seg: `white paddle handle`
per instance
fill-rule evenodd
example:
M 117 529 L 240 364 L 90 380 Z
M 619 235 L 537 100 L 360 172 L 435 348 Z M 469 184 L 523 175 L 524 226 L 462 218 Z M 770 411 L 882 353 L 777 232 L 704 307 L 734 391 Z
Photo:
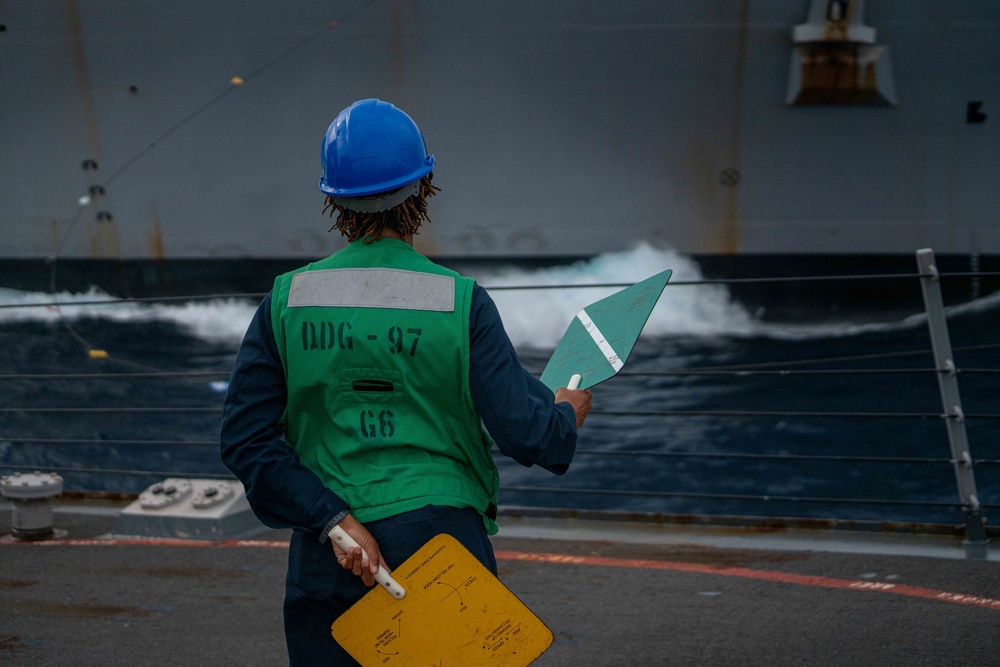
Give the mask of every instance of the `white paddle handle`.
M 396 599 L 403 599 L 406 593 L 402 586 L 394 580 L 388 571 L 384 568 L 380 566 L 378 571 L 375 575 L 375 580 L 389 592 Z M 346 550 L 353 547 L 360 547 L 356 541 L 345 531 L 337 524 L 329 533 L 329 537 Z M 368 554 L 362 549 L 363 558 L 368 560 Z
M 573 390 L 578 389 L 579 385 L 582 378 L 580 374 L 574 374 L 570 379 L 567 388 Z

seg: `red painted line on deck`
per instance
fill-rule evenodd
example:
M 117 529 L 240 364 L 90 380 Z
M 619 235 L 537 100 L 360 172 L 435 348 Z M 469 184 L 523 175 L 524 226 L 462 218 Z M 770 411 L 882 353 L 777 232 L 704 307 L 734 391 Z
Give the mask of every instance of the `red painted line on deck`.
M 249 547 L 288 548 L 289 541 L 247 540 L 236 540 L 220 541 L 165 538 L 132 538 L 54 539 L 31 542 L 9 539 L 4 538 L 0 538 L 0 545 L 4 544 L 46 547 L 73 546 L 160 546 L 220 548 L 227 547 Z
M 717 567 L 695 563 L 556 554 L 498 550 L 494 553 L 498 560 L 533 562 L 560 565 L 574 565 L 688 572 L 745 578 L 818 587 L 860 591 L 875 591 L 979 607 L 1000 611 L 1000 600 L 901 584 L 843 579 L 737 567 Z M 288 541 L 246 540 L 213 541 L 184 539 L 136 538 L 57 539 L 34 542 L 23 542 L 4 536 L 0 541 L 0 545 L 7 544 L 54 547 L 65 546 L 163 546 L 217 548 L 235 547 L 288 548 Z
M 838 579 L 828 577 L 734 567 L 717 567 L 693 563 L 600 557 L 578 556 L 510 551 L 495 551 L 497 560 L 505 560 L 561 564 L 690 572 L 754 579 L 818 587 L 865 591 L 875 591 L 974 606 L 1000 611 L 1000 600 L 977 596 L 973 596 L 908 585 L 866 581 Z

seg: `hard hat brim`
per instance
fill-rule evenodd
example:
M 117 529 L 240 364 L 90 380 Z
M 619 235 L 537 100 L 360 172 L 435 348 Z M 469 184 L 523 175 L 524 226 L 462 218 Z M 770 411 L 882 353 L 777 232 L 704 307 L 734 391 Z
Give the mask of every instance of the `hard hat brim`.
M 324 176 L 319 179 L 319 189 L 326 194 L 335 197 L 346 197 L 350 198 L 365 197 L 395 190 L 418 180 L 432 171 L 435 165 L 435 159 L 433 155 L 428 155 L 419 169 L 412 173 L 398 178 L 373 185 L 354 188 L 335 188 L 328 185 Z

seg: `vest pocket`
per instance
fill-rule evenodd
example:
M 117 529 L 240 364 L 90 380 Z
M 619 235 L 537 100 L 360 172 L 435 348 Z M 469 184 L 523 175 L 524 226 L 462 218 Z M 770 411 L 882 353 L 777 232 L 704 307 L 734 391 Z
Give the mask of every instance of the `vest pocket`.
M 356 392 L 371 392 L 382 393 L 393 392 L 395 388 L 391 381 L 374 379 L 359 379 L 352 381 L 352 389 Z
M 402 372 L 376 368 L 348 368 L 337 370 L 336 393 L 330 397 L 334 404 L 343 402 L 356 404 L 379 403 L 398 403 L 404 400 L 406 389 Z

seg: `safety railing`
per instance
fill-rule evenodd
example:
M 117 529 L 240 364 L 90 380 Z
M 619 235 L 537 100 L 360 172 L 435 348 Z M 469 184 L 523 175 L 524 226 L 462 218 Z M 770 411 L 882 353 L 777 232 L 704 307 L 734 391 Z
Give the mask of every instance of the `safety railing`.
M 593 467 L 645 471 L 689 462 L 750 464 L 747 476 L 771 474 L 761 466 L 824 466 L 829 476 L 847 480 L 862 466 L 883 466 L 886 479 L 929 467 L 952 468 L 957 492 L 950 501 L 937 498 L 846 496 L 792 493 L 756 493 L 738 489 L 707 491 L 687 489 L 642 488 L 634 483 L 577 485 L 569 475 L 561 484 L 505 483 L 501 494 L 523 499 L 520 505 L 564 508 L 584 507 L 589 499 L 615 499 L 625 511 L 635 500 L 647 515 L 664 517 L 669 502 L 679 499 L 705 504 L 762 503 L 785 508 L 810 508 L 809 516 L 817 517 L 817 508 L 847 506 L 877 507 L 885 521 L 893 521 L 893 507 L 959 510 L 964 538 L 971 543 L 984 542 L 990 533 L 985 515 L 1000 506 L 981 497 L 975 470 L 1000 465 L 998 458 L 973 458 L 966 425 L 1000 419 L 1000 412 L 965 412 L 958 389 L 959 376 L 997 376 L 1000 368 L 958 367 L 953 353 L 1000 349 L 1000 343 L 952 348 L 940 286 L 942 278 L 959 275 L 977 280 L 997 275 L 988 273 L 942 274 L 936 269 L 932 250 L 917 252 L 918 272 L 912 275 L 837 276 L 672 282 L 669 290 L 697 284 L 734 284 L 753 281 L 920 280 L 931 343 L 927 349 L 785 361 L 736 366 L 717 366 L 653 372 L 625 370 L 618 375 L 622 380 L 640 383 L 700 377 L 735 383 L 752 379 L 852 379 L 878 396 L 880 377 L 937 377 L 941 404 L 940 411 L 699 409 L 617 409 L 596 404 L 577 452 L 577 460 Z M 202 405 L 97 405 L 99 393 L 92 388 L 74 406 L 0 405 L 0 475 L 39 469 L 64 475 L 69 490 L 135 493 L 135 485 L 166 477 L 231 478 L 217 457 L 221 395 Z M 904 422 L 944 423 L 948 449 L 942 436 L 928 433 L 927 439 L 940 441 L 941 456 L 858 454 L 813 454 L 749 451 L 675 451 L 665 447 L 619 448 L 614 437 L 616 420 L 663 423 L 687 420 L 759 420 L 763 419 L 822 423 L 839 420 L 880 420 L 893 424 Z M 128 380 L 221 381 L 228 377 L 228 367 L 213 371 L 144 371 L 129 373 L 0 373 L 0 392 L 5 383 L 41 383 L 74 380 L 97 384 Z M 193 431 L 203 433 L 203 437 L 171 438 L 169 421 L 158 428 L 168 437 L 123 437 L 115 432 L 115 421 L 129 416 L 197 420 Z M 58 417 L 72 420 L 104 417 L 107 425 L 92 437 L 54 437 L 33 425 Z M 912 368 L 808 368 L 845 362 L 912 358 L 933 355 L 933 366 Z M 149 452 L 201 451 L 165 467 L 155 465 L 158 456 Z M 38 304 L 34 307 L 162 301 L 166 299 L 122 299 L 107 301 Z M 596 285 L 494 286 L 490 290 L 592 288 Z M 176 298 L 182 300 L 263 296 L 252 294 Z M 46 458 L 46 448 L 60 447 L 60 459 Z M 727 512 L 700 511 L 700 516 L 722 518 Z M 111 461 L 95 465 L 109 449 L 115 452 Z M 78 457 L 64 453 L 73 448 L 85 453 Z M 12 418 L 16 416 L 22 423 L 14 432 Z M 624 287 L 629 285 L 608 283 L 603 287 Z

